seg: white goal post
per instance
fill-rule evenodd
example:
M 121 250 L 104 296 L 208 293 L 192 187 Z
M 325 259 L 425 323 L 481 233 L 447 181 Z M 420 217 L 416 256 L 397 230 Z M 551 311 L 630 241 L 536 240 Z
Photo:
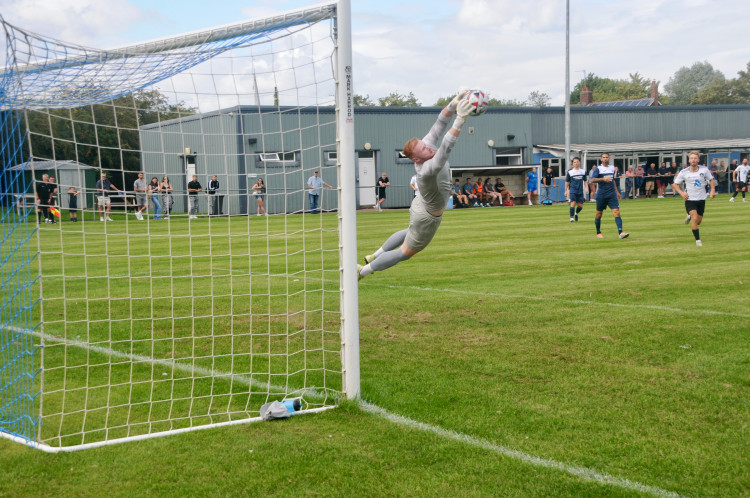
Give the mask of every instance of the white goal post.
M 343 397 L 355 399 L 360 396 L 355 166 L 350 0 L 342 0 L 255 20 L 109 50 L 93 49 L 48 38 L 0 20 L 6 36 L 6 59 L 0 90 L 0 227 L 2 231 L 0 283 L 0 436 L 54 453 L 260 420 L 261 406 L 274 401 L 299 400 L 302 414 L 334 408 Z

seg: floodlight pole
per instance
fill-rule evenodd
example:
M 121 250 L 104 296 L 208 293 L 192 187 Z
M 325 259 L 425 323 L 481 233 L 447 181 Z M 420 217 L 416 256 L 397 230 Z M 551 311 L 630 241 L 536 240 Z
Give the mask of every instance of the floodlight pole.
M 570 8 L 570 0 L 566 0 L 566 39 L 565 43 L 566 47 L 565 68 L 565 161 L 564 166 L 566 170 L 570 168 L 569 159 L 570 161 L 571 134 L 570 129 L 570 49 L 569 45 Z M 585 163 L 583 167 L 585 168 Z

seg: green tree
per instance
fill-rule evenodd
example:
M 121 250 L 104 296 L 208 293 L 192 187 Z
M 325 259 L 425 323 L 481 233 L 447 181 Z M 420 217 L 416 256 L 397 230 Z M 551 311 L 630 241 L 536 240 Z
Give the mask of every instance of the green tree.
M 354 107 L 370 107 L 377 105 L 370 99 L 369 95 L 364 95 L 355 94 L 353 99 Z
M 579 81 L 571 92 L 570 100 L 572 105 L 580 103 L 580 93 L 585 86 L 591 91 L 594 102 L 603 102 L 647 98 L 650 94 L 651 79 L 642 76 L 637 72 L 629 75 L 630 80 L 620 80 L 608 78 L 601 78 L 592 73 L 585 74 L 581 81 Z
M 137 171 L 141 170 L 139 127 L 150 124 L 194 114 L 196 109 L 187 106 L 184 102 L 170 103 L 167 97 L 156 90 L 140 90 L 130 94 L 122 96 L 105 103 L 88 105 L 74 108 L 25 111 L 28 124 L 30 151 L 37 159 L 74 160 L 84 164 L 110 170 Z
M 665 93 L 669 96 L 668 103 L 672 105 L 688 105 L 695 102 L 691 99 L 702 90 L 716 81 L 720 82 L 725 80 L 724 74 L 714 68 L 708 61 L 703 62 L 696 62 L 690 67 L 683 66 L 673 75 L 664 87 Z
M 384 107 L 421 107 L 420 103 L 411 91 L 408 95 L 402 95 L 397 92 L 393 92 L 386 96 L 378 99 L 378 105 Z
M 525 104 L 532 107 L 548 107 L 550 104 L 550 99 L 549 95 L 543 92 L 535 91 L 530 92 Z

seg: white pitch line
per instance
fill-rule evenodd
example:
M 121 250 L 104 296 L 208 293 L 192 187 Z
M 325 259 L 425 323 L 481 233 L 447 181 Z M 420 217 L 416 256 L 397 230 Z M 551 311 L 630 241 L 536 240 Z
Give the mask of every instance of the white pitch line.
M 358 404 L 363 411 L 383 418 L 393 423 L 451 439 L 466 444 L 495 452 L 531 465 L 565 472 L 583 480 L 613 486 L 632 491 L 641 492 L 664 498 L 675 498 L 681 496 L 673 492 L 604 473 L 585 467 L 577 466 L 535 456 L 505 447 L 486 440 L 410 419 L 390 412 L 382 408 L 363 400 L 359 400 Z M 83 341 L 61 338 L 33 330 L 32 334 L 47 341 L 56 342 L 109 356 L 153 364 L 211 377 L 224 378 L 250 386 L 270 388 L 283 392 L 283 387 L 259 382 L 245 375 L 237 375 L 196 366 L 179 363 L 173 360 L 164 360 L 118 351 L 113 349 L 89 344 Z M 304 393 L 322 397 L 323 393 L 313 390 L 306 390 Z
M 484 292 L 467 290 L 444 288 L 436 288 L 413 286 L 405 286 L 371 283 L 365 284 L 374 287 L 380 287 L 401 290 L 405 289 L 423 292 L 438 292 L 452 294 L 473 295 L 485 297 L 496 297 L 512 299 L 522 299 L 536 301 L 557 301 L 574 304 L 607 306 L 612 307 L 640 309 L 647 309 L 679 313 L 703 314 L 712 315 L 742 318 L 750 318 L 750 314 L 737 313 L 702 309 L 692 309 L 688 310 L 665 306 L 615 303 L 576 299 L 549 297 L 529 296 L 517 294 L 508 294 L 493 292 Z
M 609 485 L 628 490 L 640 492 L 666 498 L 679 497 L 679 494 L 657 487 L 610 475 L 590 468 L 572 465 L 554 460 L 542 458 L 496 444 L 486 440 L 410 419 L 400 415 L 394 414 L 382 408 L 362 400 L 359 405 L 365 412 L 379 416 L 393 423 L 432 434 L 491 451 L 533 466 L 556 470 L 564 472 L 586 481 L 590 481 L 605 485 Z

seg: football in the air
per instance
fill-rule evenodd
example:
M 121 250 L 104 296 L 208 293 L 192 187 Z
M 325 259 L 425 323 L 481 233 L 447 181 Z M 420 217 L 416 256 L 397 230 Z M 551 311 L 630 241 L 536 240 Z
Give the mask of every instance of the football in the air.
M 488 98 L 486 93 L 480 90 L 470 90 L 465 98 L 471 103 L 472 109 L 470 115 L 474 116 L 478 116 L 482 114 L 487 110 L 488 104 Z

